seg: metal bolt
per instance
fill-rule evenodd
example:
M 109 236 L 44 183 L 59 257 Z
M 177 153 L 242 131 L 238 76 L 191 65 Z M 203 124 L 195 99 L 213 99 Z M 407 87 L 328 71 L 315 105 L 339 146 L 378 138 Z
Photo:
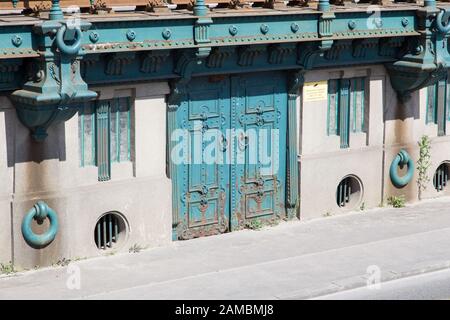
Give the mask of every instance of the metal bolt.
M 99 39 L 99 34 L 96 32 L 94 31 L 90 33 L 89 38 L 92 43 L 96 43 Z
M 269 30 L 269 26 L 266 24 L 262 24 L 260 27 L 260 29 L 261 33 L 266 34 L 267 34 Z
M 19 47 L 23 42 L 21 36 L 17 35 L 13 35 L 11 39 L 13 45 L 17 47 Z
M 350 30 L 354 30 L 356 27 L 356 22 L 354 20 L 350 20 L 348 23 L 348 27 Z
M 127 39 L 130 41 L 131 41 L 135 40 L 136 36 L 136 32 L 132 30 L 128 30 L 126 34 Z
M 163 30 L 162 35 L 165 40 L 168 40 L 171 36 L 171 30 L 167 28 Z
M 409 24 L 409 20 L 407 18 L 403 17 L 401 21 L 403 27 L 405 27 Z
M 238 33 L 238 29 L 237 26 L 232 25 L 232 26 L 229 27 L 229 33 L 233 36 L 234 36 Z

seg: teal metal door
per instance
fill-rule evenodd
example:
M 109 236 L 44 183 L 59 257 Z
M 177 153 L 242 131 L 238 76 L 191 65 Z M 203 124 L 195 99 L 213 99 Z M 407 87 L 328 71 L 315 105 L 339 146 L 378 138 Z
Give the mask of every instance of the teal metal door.
M 231 181 L 232 185 L 231 194 L 232 229 L 241 229 L 256 219 L 276 220 L 285 216 L 286 149 L 287 119 L 287 101 L 286 78 L 283 73 L 271 73 L 269 74 L 253 74 L 231 78 L 232 88 L 231 124 L 235 132 L 235 147 L 236 161 L 231 168 Z
M 214 145 L 214 137 L 206 137 L 207 133 L 220 134 L 220 138 L 225 137 L 226 130 L 230 125 L 230 87 L 228 78 L 195 78 L 190 81 L 187 88 L 185 98 L 177 109 L 175 115 L 176 131 L 172 131 L 171 161 L 176 163 L 172 167 L 175 172 L 172 176 L 174 204 L 174 214 L 173 218 L 174 238 L 185 239 L 226 232 L 229 228 L 229 167 L 222 161 L 214 161 L 221 155 L 217 154 L 207 154 L 207 149 Z M 227 151 L 226 145 L 215 137 L 220 146 L 214 151 L 223 153 Z
M 243 228 L 254 219 L 275 220 L 285 216 L 287 105 L 286 80 L 283 73 L 262 74 L 257 74 L 193 78 L 187 86 L 184 98 L 169 119 L 174 123 L 168 129 L 178 133 L 171 132 L 171 143 L 170 150 L 174 206 L 173 225 L 174 239 L 185 239 L 221 233 Z

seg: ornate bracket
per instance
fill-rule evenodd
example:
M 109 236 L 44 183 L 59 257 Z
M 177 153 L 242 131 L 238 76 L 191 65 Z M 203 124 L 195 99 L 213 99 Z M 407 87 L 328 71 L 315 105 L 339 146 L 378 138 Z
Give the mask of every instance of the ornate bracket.
M 332 39 L 328 41 L 323 41 L 320 43 L 315 43 L 315 42 L 303 44 L 299 44 L 297 48 L 297 64 L 308 70 L 312 69 L 314 66 L 317 58 L 323 58 L 328 51 L 332 48 L 333 43 Z
M 47 136 L 47 129 L 52 124 L 70 119 L 77 111 L 80 104 L 86 101 L 93 99 L 98 95 L 94 92 L 87 89 L 87 85 L 81 77 L 80 68 L 80 62 L 83 55 L 81 51 L 81 39 L 84 31 L 88 30 L 91 24 L 82 20 L 74 24 L 66 20 L 54 20 L 61 16 L 54 12 L 55 19 L 35 25 L 33 29 L 35 33 L 41 35 L 40 56 L 32 61 L 32 73 L 29 77 L 29 81 L 25 83 L 21 89 L 13 92 L 11 98 L 16 108 L 19 118 L 32 132 L 33 138 L 37 141 L 43 141 Z
M 390 76 L 392 86 L 397 92 L 399 100 L 404 102 L 409 98 L 411 93 L 415 91 L 433 84 L 446 76 L 447 69 L 450 65 L 450 56 L 447 45 L 448 37 L 446 34 L 447 27 L 443 23 L 444 16 L 443 12 L 436 9 L 434 1 L 426 1 L 425 7 L 418 11 L 419 19 L 419 30 L 421 34 L 415 42 L 411 42 L 407 52 L 399 61 L 385 65 L 388 71 Z

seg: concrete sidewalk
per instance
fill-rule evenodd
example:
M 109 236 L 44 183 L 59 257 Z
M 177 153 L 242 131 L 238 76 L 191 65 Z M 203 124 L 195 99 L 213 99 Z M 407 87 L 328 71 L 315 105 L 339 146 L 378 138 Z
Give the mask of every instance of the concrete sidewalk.
M 382 208 L 304 222 L 299 221 L 282 223 L 278 226 L 258 231 L 245 230 L 218 236 L 173 243 L 171 247 L 150 249 L 134 254 L 124 254 L 74 262 L 67 267 L 48 268 L 0 278 L 0 299 L 51 299 L 89 298 L 94 299 L 290 299 L 307 298 L 366 285 L 368 266 L 378 266 L 383 281 L 450 267 L 450 198 L 443 198 L 400 209 Z M 73 272 L 79 273 L 80 277 L 80 289 L 70 289 Z

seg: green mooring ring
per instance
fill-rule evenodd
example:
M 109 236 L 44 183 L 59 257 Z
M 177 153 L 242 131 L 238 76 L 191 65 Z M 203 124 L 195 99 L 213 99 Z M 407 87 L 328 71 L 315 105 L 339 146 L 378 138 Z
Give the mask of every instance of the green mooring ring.
M 440 11 L 437 15 L 435 21 L 437 30 L 443 34 L 447 34 L 450 30 L 450 24 L 448 24 L 444 25 L 444 15 L 447 14 L 447 9 L 440 9 Z
M 71 45 L 67 45 L 64 40 L 64 35 L 67 29 L 68 28 L 64 25 L 57 31 L 56 38 L 56 42 L 57 46 L 62 53 L 69 55 L 76 55 L 81 47 L 82 31 L 78 28 L 75 29 L 76 33 L 75 38 L 75 42 Z
M 43 247 L 48 245 L 54 240 L 59 228 L 58 223 L 58 219 L 56 214 L 54 210 L 49 207 L 46 203 L 42 201 L 38 201 L 28 212 L 23 219 L 21 228 L 23 236 L 26 242 L 30 245 L 34 247 Z M 43 220 L 46 218 L 48 218 L 50 222 L 50 227 L 45 233 L 41 234 L 35 234 L 31 228 L 32 219 Z
M 414 164 L 412 159 L 406 150 L 402 149 L 396 156 L 392 162 L 390 168 L 390 177 L 393 184 L 395 186 L 398 188 L 401 188 L 405 186 L 412 180 L 414 172 Z M 407 164 L 407 172 L 404 176 L 400 177 L 397 170 L 398 166 L 402 166 Z

